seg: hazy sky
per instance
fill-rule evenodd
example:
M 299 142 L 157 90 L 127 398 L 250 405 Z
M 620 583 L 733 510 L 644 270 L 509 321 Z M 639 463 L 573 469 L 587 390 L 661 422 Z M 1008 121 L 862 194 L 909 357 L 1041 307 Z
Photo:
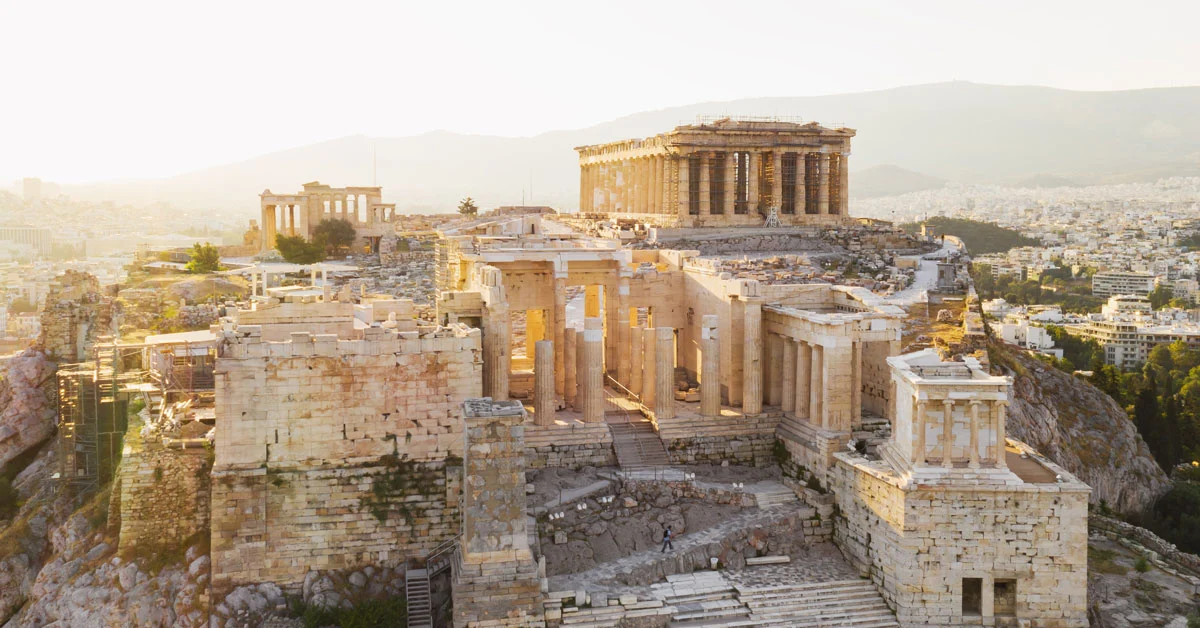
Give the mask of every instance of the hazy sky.
M 639 111 L 704 101 L 766 96 L 807 96 L 951 80 L 1103 90 L 1200 84 L 1199 2 L 1017 1 L 750 2 L 746 0 L 667 2 L 642 1 L 454 2 L 257 2 L 253 0 L 186 2 L 0 0 L 0 188 L 19 177 L 36 176 L 64 183 L 164 176 L 348 134 L 399 136 L 439 129 L 473 133 L 518 135 L 585 126 Z

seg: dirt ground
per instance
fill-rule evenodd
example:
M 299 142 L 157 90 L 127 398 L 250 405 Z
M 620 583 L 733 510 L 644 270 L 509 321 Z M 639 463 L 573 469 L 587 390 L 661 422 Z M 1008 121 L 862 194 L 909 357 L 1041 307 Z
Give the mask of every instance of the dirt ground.
M 1089 583 L 1089 604 L 1103 616 L 1105 628 L 1145 628 L 1165 626 L 1187 626 L 1186 616 L 1197 611 L 1197 605 L 1190 593 L 1190 584 L 1151 565 L 1145 573 L 1139 573 L 1135 568 L 1137 557 L 1118 543 L 1103 537 L 1091 537 L 1089 541 L 1088 575 Z

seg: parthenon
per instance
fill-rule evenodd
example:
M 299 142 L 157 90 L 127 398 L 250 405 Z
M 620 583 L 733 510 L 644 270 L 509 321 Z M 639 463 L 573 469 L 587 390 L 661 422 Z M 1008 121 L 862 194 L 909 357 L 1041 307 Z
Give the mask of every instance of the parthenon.
M 679 127 L 653 137 L 577 147 L 580 161 L 580 212 L 632 217 L 666 226 L 760 226 L 773 208 L 781 225 L 827 225 L 844 223 L 848 216 L 848 160 L 853 129 L 824 127 L 816 123 L 724 118 Z

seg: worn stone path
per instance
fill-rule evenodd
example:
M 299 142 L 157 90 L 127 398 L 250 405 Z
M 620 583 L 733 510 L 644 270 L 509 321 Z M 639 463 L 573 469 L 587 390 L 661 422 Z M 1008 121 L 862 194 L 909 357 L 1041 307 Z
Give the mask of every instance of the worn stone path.
M 673 542 L 674 549 L 664 553 L 657 549 L 641 551 L 583 572 L 550 577 L 550 591 L 573 590 L 602 590 L 612 592 L 619 591 L 625 583 L 634 587 L 627 590 L 636 590 L 643 584 L 657 581 L 665 575 L 688 572 L 708 567 L 707 554 L 725 541 L 745 536 L 755 529 L 789 516 L 809 517 L 816 510 L 799 503 L 791 503 L 768 509 L 755 508 L 743 511 L 713 527 L 677 536 Z
M 533 514 L 538 515 L 567 504 L 569 504 L 587 496 L 610 489 L 612 485 L 612 481 L 608 480 L 599 480 L 586 486 L 572 489 L 562 490 L 560 496 L 544 504 L 531 509 Z

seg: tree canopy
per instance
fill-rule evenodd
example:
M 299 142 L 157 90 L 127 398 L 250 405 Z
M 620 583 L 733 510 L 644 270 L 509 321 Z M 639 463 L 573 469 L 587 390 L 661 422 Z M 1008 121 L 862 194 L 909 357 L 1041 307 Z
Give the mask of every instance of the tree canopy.
M 323 219 L 313 230 L 314 241 L 319 239 L 324 241 L 327 253 L 332 254 L 343 252 L 349 249 L 356 237 L 356 232 L 353 226 L 349 221 L 342 219 Z
M 299 264 L 309 264 L 324 261 L 326 254 L 326 243 L 322 238 L 316 237 L 311 243 L 302 236 L 295 236 L 277 235 L 276 240 L 276 247 L 287 262 Z
M 217 248 L 210 243 L 207 242 L 203 244 L 198 243 L 194 243 L 190 253 L 190 259 L 186 266 L 188 271 L 192 273 L 209 273 L 218 270 L 220 266 L 220 256 Z
M 478 207 L 471 197 L 467 196 L 462 200 L 458 206 L 458 212 L 463 215 L 468 216 L 476 216 L 478 213 Z
M 953 235 L 963 240 L 970 254 L 975 255 L 1006 252 L 1015 247 L 1040 245 L 1040 241 L 1025 236 L 1014 230 L 1001 227 L 993 223 L 976 221 L 967 219 L 944 217 L 933 217 L 923 222 L 935 229 L 939 233 Z M 919 233 L 921 223 L 914 222 L 900 225 L 906 232 Z

